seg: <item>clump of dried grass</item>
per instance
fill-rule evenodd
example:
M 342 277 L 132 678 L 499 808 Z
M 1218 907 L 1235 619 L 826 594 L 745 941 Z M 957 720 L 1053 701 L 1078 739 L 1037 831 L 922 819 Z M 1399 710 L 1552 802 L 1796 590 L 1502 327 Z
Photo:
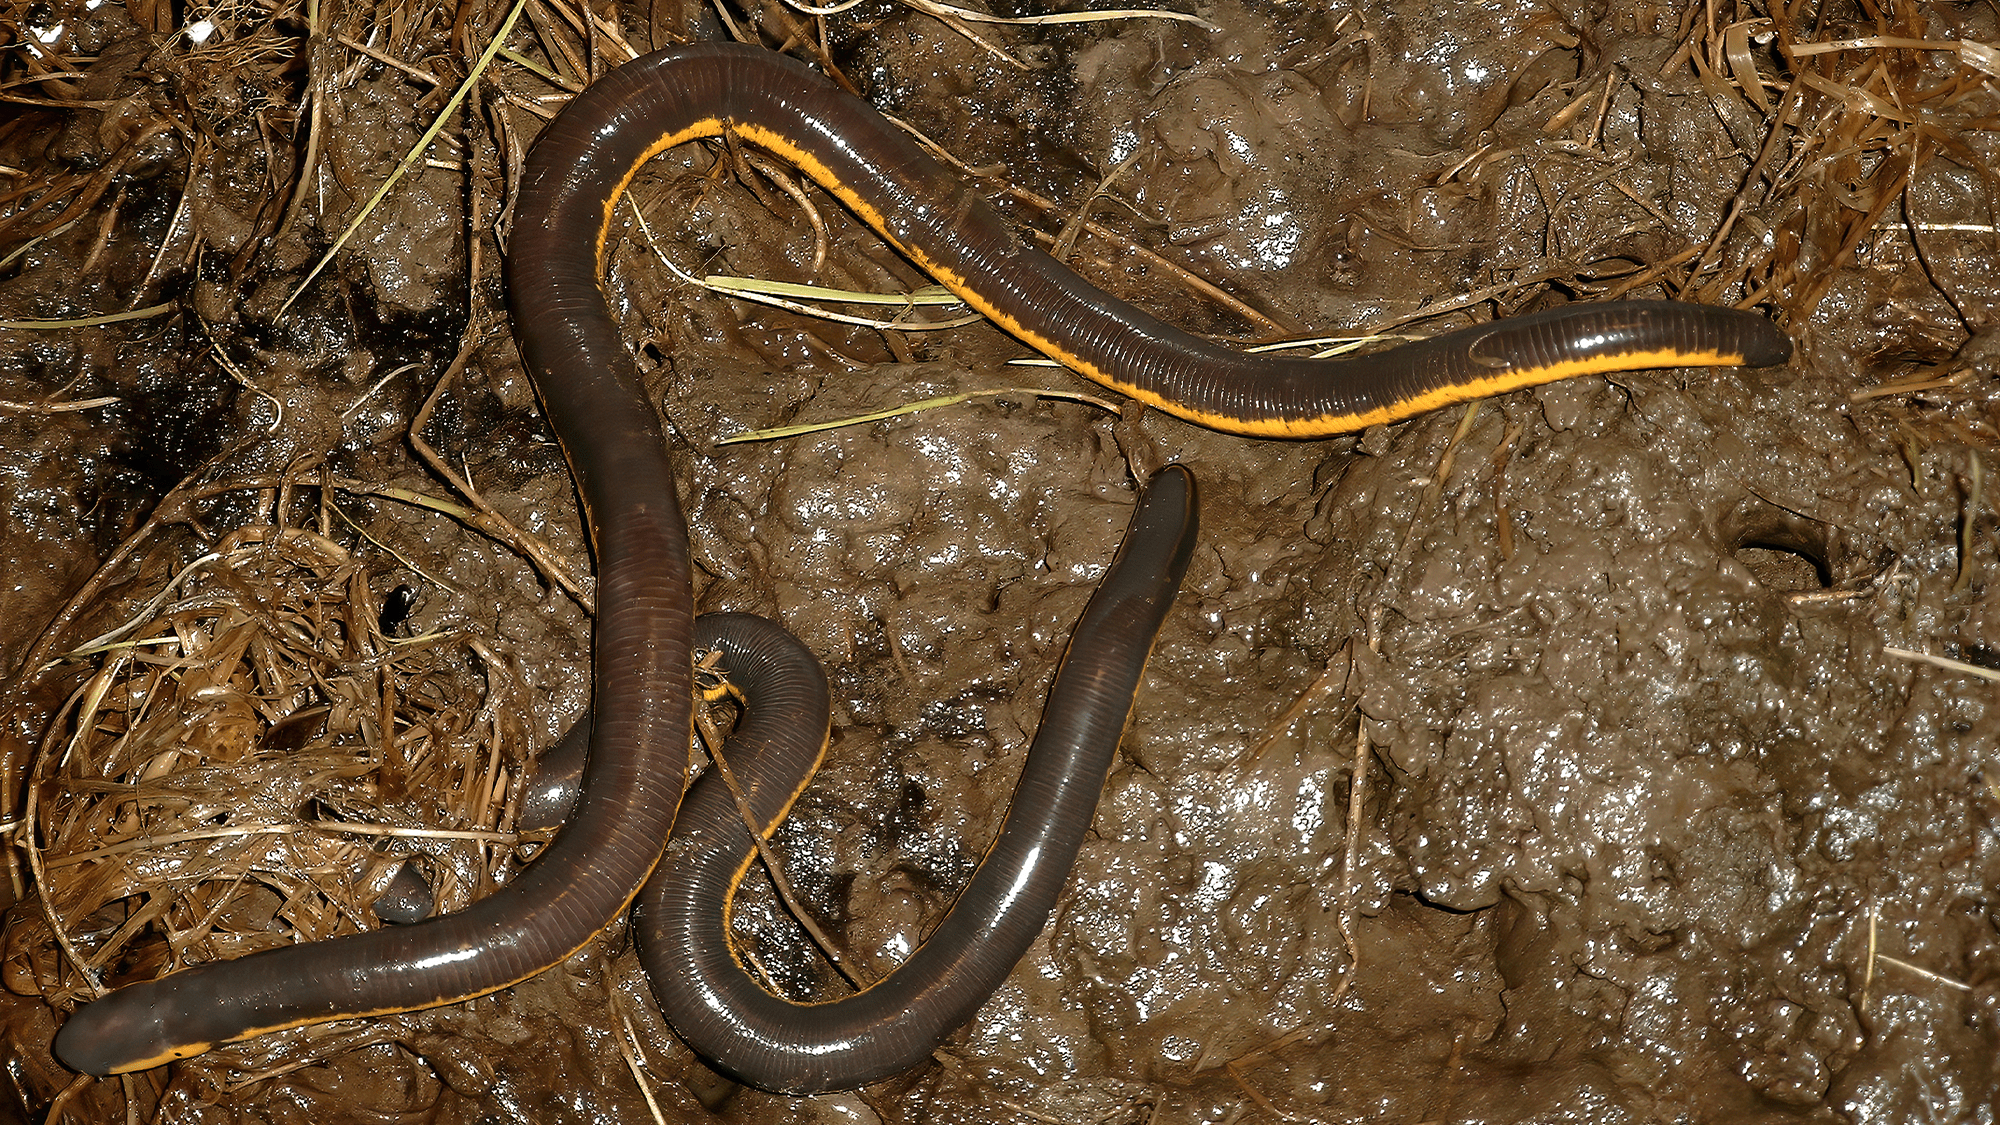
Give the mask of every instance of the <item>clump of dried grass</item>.
M 1795 322 L 1809 317 L 1867 242 L 1885 232 L 1908 236 L 1919 259 L 1936 231 L 1910 212 L 1908 189 L 1929 161 L 1942 156 L 1975 170 L 1992 187 L 2000 180 L 1974 143 L 1975 135 L 2000 130 L 2000 102 L 1994 96 L 2000 58 L 1991 47 L 1953 34 L 1951 13 L 1928 5 L 1862 5 L 1840 16 L 1833 9 L 1773 3 L 1767 13 L 1747 5 L 1707 5 L 1692 11 L 1686 42 L 1676 60 L 1692 65 L 1726 126 L 1754 120 L 1763 140 L 1717 243 L 1747 210 L 1770 232 L 1761 249 L 1724 275 L 1704 280 L 1695 291 L 1699 300 L 1712 301 L 1728 286 L 1743 283 L 1758 297 L 1777 297 Z M 1955 232 L 1992 240 L 1992 226 Z
M 510 786 L 521 770 L 514 680 L 483 645 L 449 633 L 402 641 L 383 636 L 371 569 L 363 558 L 314 531 L 266 525 L 237 532 L 185 568 L 136 617 L 64 659 L 64 669 L 86 669 L 46 730 L 35 755 L 26 818 L 34 837 L 29 852 L 48 927 L 39 951 L 16 934 L 15 953 L 29 952 L 38 989 L 59 1008 L 91 997 L 96 977 L 108 984 L 153 977 L 189 962 L 230 958 L 271 946 L 375 927 L 367 905 L 404 854 L 421 854 L 443 909 L 454 909 L 493 888 L 512 844 Z

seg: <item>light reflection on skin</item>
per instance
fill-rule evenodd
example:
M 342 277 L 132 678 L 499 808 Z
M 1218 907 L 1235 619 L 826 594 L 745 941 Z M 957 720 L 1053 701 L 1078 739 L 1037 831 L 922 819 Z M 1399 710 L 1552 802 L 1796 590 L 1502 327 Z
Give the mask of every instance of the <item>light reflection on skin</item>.
M 418 971 L 426 972 L 446 966 L 474 959 L 480 955 L 481 950 L 473 947 L 463 947 L 452 950 L 442 950 L 430 957 L 419 960 L 415 963 Z

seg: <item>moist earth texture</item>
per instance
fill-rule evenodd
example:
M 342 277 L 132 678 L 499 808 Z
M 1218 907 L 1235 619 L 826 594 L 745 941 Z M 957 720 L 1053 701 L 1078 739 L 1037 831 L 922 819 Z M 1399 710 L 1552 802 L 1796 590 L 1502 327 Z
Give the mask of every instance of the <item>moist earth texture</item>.
M 403 6 L 0 2 L 0 677 L 0 819 L 7 828 L 2 1119 L 193 1122 L 1052 1122 L 1097 1125 L 1275 1122 L 1994 1122 L 2000 1097 L 2000 547 L 2000 363 L 1995 233 L 2000 17 L 1991 4 L 1680 2 L 1178 4 L 1200 19 L 999 25 L 873 0 L 836 12 L 678 3 Z M 795 894 L 866 980 L 888 973 L 942 916 L 993 838 L 1061 651 L 1152 469 L 1180 461 L 1200 479 L 1202 535 L 1066 895 L 1038 943 L 976 1019 L 917 1072 L 856 1092 L 800 1100 L 731 1087 L 677 1041 L 656 1012 L 623 922 L 541 977 L 463 1005 L 283 1032 L 127 1078 L 79 1083 L 48 1052 L 55 1028 L 99 986 L 361 927 L 407 866 L 448 910 L 505 883 L 536 844 L 514 827 L 532 761 L 588 706 L 591 557 L 574 490 L 510 337 L 500 279 L 521 160 L 544 120 L 590 78 L 653 46 L 738 37 L 812 61 L 937 145 L 1022 230 L 1097 284 L 1187 329 L 1245 345 L 1375 331 L 1416 336 L 1574 300 L 1663 297 L 1759 309 L 1797 342 L 1786 366 L 1642 371 L 1574 379 L 1325 441 L 1263 442 L 1197 428 L 1042 365 L 994 326 L 912 327 L 962 310 L 839 304 L 840 321 L 697 288 L 688 278 L 724 274 L 898 295 L 929 281 L 824 193 L 747 144 L 685 145 L 647 165 L 612 218 L 607 291 L 665 422 L 691 526 L 699 607 L 775 617 L 827 665 L 836 707 L 829 760 L 776 838 Z M 802 997 L 846 989 L 760 876 L 739 895 L 738 936 L 770 980 Z M 953 405 L 794 436 L 720 445 L 740 431 L 847 418 L 950 395 Z M 506 46 L 455 100 L 489 43 Z

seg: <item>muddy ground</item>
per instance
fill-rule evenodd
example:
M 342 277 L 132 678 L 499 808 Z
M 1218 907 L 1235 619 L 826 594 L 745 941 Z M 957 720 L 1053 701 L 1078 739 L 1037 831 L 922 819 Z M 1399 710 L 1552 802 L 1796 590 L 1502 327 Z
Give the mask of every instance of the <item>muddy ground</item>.
M 1021 394 L 778 442 L 716 447 L 717 436 L 967 390 L 1083 387 L 985 324 L 938 333 L 845 326 L 698 292 L 662 267 L 899 291 L 924 280 L 823 194 L 811 193 L 832 249 L 815 271 L 815 228 L 778 183 L 712 149 L 679 149 L 649 167 L 621 224 L 611 289 L 678 447 L 704 607 L 775 614 L 826 661 L 837 698 L 832 760 L 781 837 L 805 897 L 870 971 L 883 973 L 949 906 L 1002 812 L 1056 655 L 1122 528 L 1135 478 L 1167 460 L 1191 464 L 1203 486 L 1203 538 L 1063 907 L 1003 990 L 928 1069 L 862 1092 L 803 1100 L 719 1088 L 659 1022 L 622 930 L 529 984 L 458 1007 L 285 1034 L 67 1094 L 70 1121 L 561 1122 L 708 1119 L 818 1122 L 1531 1122 L 1992 1121 L 2000 1101 L 2000 685 L 1902 652 L 2000 666 L 1995 505 L 1994 52 L 2000 20 L 1991 4 L 1358 3 L 1202 6 L 1215 29 L 1157 21 L 976 29 L 1022 68 L 925 14 L 873 2 L 827 18 L 729 8 L 737 33 L 778 47 L 802 32 L 870 98 L 964 160 L 1020 224 L 1058 234 L 1080 201 L 1117 239 L 1082 235 L 1071 258 L 1088 277 L 1193 329 L 1239 340 L 1405 325 L 1420 333 L 1575 297 L 1668 296 L 1763 308 L 1799 342 L 1786 368 L 1641 372 L 1576 380 L 1325 442 L 1245 441 L 1168 418 Z M 467 503 L 440 464 L 577 575 L 589 570 L 572 492 L 506 328 L 498 269 L 521 148 L 576 81 L 650 45 L 727 34 L 707 7 L 604 8 L 589 34 L 575 10 L 534 6 L 439 143 L 290 306 L 311 267 L 443 104 L 507 13 L 333 5 L 209 9 L 14 2 L 0 75 L 0 321 L 164 308 L 105 327 L 0 330 L 0 488 L 9 579 L 0 597 L 12 907 L 4 943 L 8 1112 L 37 1119 L 71 1079 L 46 1053 L 53 1027 L 90 988 L 56 936 L 121 979 L 367 918 L 298 904 L 380 879 L 382 857 L 421 852 L 449 904 L 506 875 L 522 763 L 586 705 L 587 613 L 501 532 L 389 492 Z M 120 624 L 209 641 L 279 619 L 212 683 L 119 648 L 56 660 Z M 252 831 L 248 857 L 191 828 L 285 823 L 356 820 L 408 830 L 354 841 Z M 790 981 L 825 975 L 764 897 L 748 905 L 767 962 Z M 147 781 L 155 821 L 103 802 L 97 774 Z M 400 585 L 417 598 L 395 635 L 433 638 L 399 662 L 378 612 Z M 349 699 L 326 678 L 333 667 L 409 688 Z M 1132 246 L 1179 264 L 1257 311 L 1238 313 Z M 276 634 L 346 646 L 331 660 L 269 649 Z M 384 727 L 426 733 L 422 752 L 379 748 Z M 1060 201 L 1053 217 L 1006 193 L 1009 185 Z

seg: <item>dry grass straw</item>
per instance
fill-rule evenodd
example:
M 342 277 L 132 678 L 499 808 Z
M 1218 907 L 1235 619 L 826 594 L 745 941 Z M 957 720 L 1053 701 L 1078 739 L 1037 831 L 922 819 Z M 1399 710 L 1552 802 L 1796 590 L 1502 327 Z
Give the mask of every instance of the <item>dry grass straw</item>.
M 125 596 L 144 605 L 116 628 L 67 654 L 51 672 L 74 684 L 36 748 L 26 819 L 33 831 L 29 855 L 51 930 L 67 964 L 40 959 L 33 968 L 42 992 L 58 1005 L 89 998 L 91 977 L 146 979 L 190 962 L 232 958 L 265 947 L 376 927 L 367 904 L 404 855 L 420 854 L 445 911 L 491 891 L 512 845 L 510 788 L 524 750 L 515 680 L 485 646 L 445 633 L 402 642 L 382 635 L 371 569 L 361 557 L 311 529 L 267 525 L 240 530 L 188 565 L 148 567 L 172 578 Z
M 156 48 L 146 55 L 142 69 L 155 80 L 138 86 L 120 85 L 114 98 L 87 97 L 97 59 L 68 57 L 60 29 L 83 18 L 98 5 L 37 5 L 14 0 L 0 6 L 0 20 L 14 35 L 0 85 L 0 141 L 29 136 L 61 126 L 74 117 L 100 124 L 96 131 L 103 159 L 59 171 L 53 161 L 30 174 L 0 179 L 0 247 L 8 248 L 61 230 L 91 214 L 108 195 L 110 218 L 120 210 L 125 182 L 146 176 L 156 162 L 175 159 L 177 150 L 200 152 L 213 138 L 210 115 L 246 73 L 282 64 L 299 48 L 299 40 L 284 30 L 295 25 L 300 0 L 276 5 L 275 11 L 255 7 L 253 18 L 231 19 L 227 7 L 215 10 L 211 24 L 226 32 L 197 41 L 165 0 L 131 0 L 123 6 L 134 24 L 157 35 Z M 106 221 L 99 236 L 99 251 L 109 238 L 114 224 Z
M 2 799 L 14 893 L 30 902 L 10 915 L 6 984 L 15 994 L 40 994 L 60 1011 L 110 987 L 192 964 L 378 926 L 368 905 L 405 856 L 418 856 L 444 912 L 491 892 L 510 858 L 529 707 L 508 663 L 480 641 L 452 634 L 392 640 L 378 626 L 394 555 L 334 507 L 335 488 L 433 507 L 483 531 L 482 515 L 382 486 L 338 481 L 309 467 L 245 477 L 266 434 L 261 426 L 175 488 L 59 613 L 0 694 L 0 765 L 29 778 L 25 801 Z M 82 172 L 24 169 L 0 176 L 0 268 L 66 234 L 87 274 L 125 217 L 119 177 L 157 154 L 188 169 L 189 188 L 212 156 L 216 118 L 242 114 L 216 95 L 234 96 L 304 59 L 309 67 L 295 133 L 282 103 L 256 103 L 270 183 L 250 246 L 267 246 L 323 199 L 322 115 L 383 55 L 411 55 L 410 39 L 438 31 L 437 17 L 387 9 L 340 14 L 340 27 L 314 25 L 311 43 L 276 34 L 307 22 L 306 4 L 231 10 L 245 19 L 201 39 L 165 4 L 135 0 L 122 6 L 157 42 L 146 68 L 160 80 L 115 105 L 92 103 L 79 92 L 89 61 L 62 58 L 63 45 L 11 53 L 0 99 L 0 139 L 59 127 L 66 111 L 95 107 L 114 117 L 104 166 Z M 118 314 L 53 304 L 29 311 L 68 322 L 8 322 L 14 330 L 109 324 L 164 312 L 153 284 L 185 267 L 201 249 L 204 201 L 185 188 L 149 268 Z M 390 1026 L 296 1032 L 331 1054 L 394 1034 Z M 47 413 L 101 402 L 0 402 L 0 411 Z M 465 68 L 495 28 L 467 23 Z M 0 0 L 0 16 L 24 19 L 25 4 Z M 247 372 L 230 371 L 248 390 L 264 395 Z
M 528 0 L 515 0 L 501 25 L 472 66 L 469 73 L 433 117 L 420 137 L 403 155 L 393 171 L 384 179 L 280 307 L 280 316 L 307 289 L 354 234 L 370 221 L 370 216 L 408 171 L 413 168 L 446 126 L 454 120 L 464 99 L 480 80 L 525 8 Z
M 1820 23 L 1817 8 L 1796 2 L 1772 7 L 1770 15 L 1724 22 L 1711 2 L 1686 51 L 1726 121 L 1740 114 L 1758 114 L 1770 123 L 1746 187 L 1702 261 L 1711 262 L 1728 227 L 1752 205 L 1777 222 L 1762 251 L 1746 259 L 1737 270 L 1757 295 L 1782 293 L 1791 318 L 1803 321 L 1824 298 L 1865 245 L 1887 232 L 1907 237 L 1920 266 L 1928 271 L 1925 242 L 1937 232 L 1907 190 L 1928 162 L 1940 155 L 1977 172 L 1992 189 L 2000 179 L 1967 138 L 2000 127 L 1993 91 L 1994 74 L 1984 55 L 1924 37 L 1933 16 L 1924 5 L 1862 4 L 1861 10 L 1874 25 Z M 1757 40 L 1769 40 L 1789 74 L 1781 81 L 1765 75 L 1749 51 Z M 1725 279 L 1716 277 L 1691 287 L 1697 299 L 1712 299 Z M 1951 285 L 1939 283 L 1939 291 L 1952 300 Z

